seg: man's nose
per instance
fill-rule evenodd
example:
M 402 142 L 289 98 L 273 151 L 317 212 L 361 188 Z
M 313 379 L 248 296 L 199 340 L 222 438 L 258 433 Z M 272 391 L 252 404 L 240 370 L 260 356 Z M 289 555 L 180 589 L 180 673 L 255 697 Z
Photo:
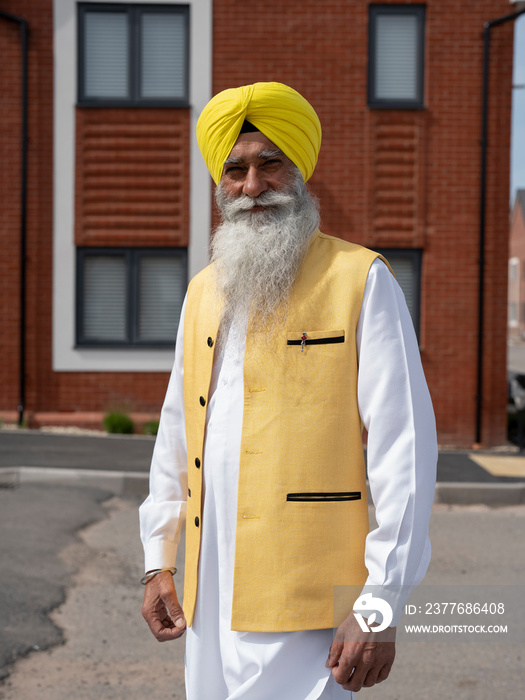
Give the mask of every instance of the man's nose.
M 259 196 L 260 194 L 268 189 L 268 185 L 264 176 L 256 167 L 251 166 L 248 170 L 243 185 L 242 193 L 254 198 Z

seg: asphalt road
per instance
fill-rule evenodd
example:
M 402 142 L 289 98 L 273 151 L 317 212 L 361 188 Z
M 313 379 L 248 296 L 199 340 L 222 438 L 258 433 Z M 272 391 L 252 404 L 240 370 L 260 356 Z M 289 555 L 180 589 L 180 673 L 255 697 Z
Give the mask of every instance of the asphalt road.
M 111 497 L 94 489 L 35 486 L 23 486 L 15 489 L 0 489 L 0 588 L 2 601 L 0 611 L 0 676 L 0 699 L 7 700 L 129 700 L 133 698 L 184 698 L 183 667 L 184 641 L 159 645 L 151 636 L 140 615 L 142 588 L 137 582 L 142 572 L 142 556 L 138 534 L 137 501 Z M 517 609 L 510 611 L 520 634 L 518 641 L 508 641 L 502 636 L 475 640 L 464 635 L 451 641 L 399 642 L 396 662 L 389 679 L 380 686 L 360 692 L 358 700 L 403 700 L 410 696 L 422 700 L 491 700 L 495 697 L 514 698 L 522 695 L 524 647 L 522 601 Z M 525 565 L 522 546 L 525 521 L 525 506 L 494 509 L 483 506 L 466 507 L 438 505 L 434 509 L 431 530 L 433 557 L 424 586 L 460 586 L 467 596 L 480 584 L 500 586 L 519 585 L 523 601 Z M 181 594 L 183 562 L 175 579 Z M 223 700 L 214 697 L 210 689 L 210 700 Z
M 47 433 L 36 430 L 0 430 L 0 467 L 10 467 L 25 466 L 106 470 L 148 471 L 155 441 L 154 437 L 107 435 L 94 436 L 88 435 L 66 435 Z
M 0 468 L 19 467 L 41 467 L 138 472 L 148 472 L 154 445 L 154 437 L 103 435 L 99 436 L 75 435 L 61 435 L 45 433 L 35 430 L 0 430 Z M 469 459 L 469 452 L 465 450 L 446 450 L 439 453 L 437 481 L 448 482 L 510 483 L 524 480 L 511 477 L 494 476 Z
M 18 489 L 0 489 L 0 528 L 2 535 L 0 541 L 0 678 L 7 664 L 36 647 L 43 649 L 63 642 L 64 638 L 60 629 L 53 624 L 46 613 L 64 602 L 66 585 L 74 571 L 72 563 L 61 558 L 60 553 L 77 540 L 76 531 L 105 517 L 105 511 L 101 504 L 110 495 L 94 489 L 71 489 L 60 487 L 47 488 L 27 487 Z

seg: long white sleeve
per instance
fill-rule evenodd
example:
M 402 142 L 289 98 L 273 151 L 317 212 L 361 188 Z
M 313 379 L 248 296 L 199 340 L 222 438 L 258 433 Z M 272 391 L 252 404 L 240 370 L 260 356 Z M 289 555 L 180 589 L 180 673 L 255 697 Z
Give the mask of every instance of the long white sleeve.
M 177 336 L 174 365 L 161 413 L 161 418 L 150 470 L 150 493 L 139 509 L 141 539 L 144 547 L 145 557 L 145 571 L 175 566 L 176 553 L 186 515 L 187 481 L 187 458 L 184 407 L 183 364 L 183 337 L 185 305 L 184 301 Z
M 421 363 L 419 350 L 413 326 L 402 291 L 384 263 L 377 259 L 370 268 L 357 333 L 357 342 L 359 359 L 358 400 L 362 420 L 368 431 L 368 477 L 378 525 L 367 537 L 365 559 L 369 575 L 365 588 L 374 587 L 374 595 L 379 595 L 377 587 L 381 586 L 381 596 L 389 601 L 394 611 L 394 625 L 398 621 L 411 589 L 419 584 L 425 575 L 430 558 L 428 527 L 434 493 L 437 456 L 437 444 L 434 414 Z

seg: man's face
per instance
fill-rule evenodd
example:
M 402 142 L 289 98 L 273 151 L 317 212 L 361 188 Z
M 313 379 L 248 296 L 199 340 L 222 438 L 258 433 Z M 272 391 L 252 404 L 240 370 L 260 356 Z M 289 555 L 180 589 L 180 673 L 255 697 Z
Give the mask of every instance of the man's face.
M 250 317 L 257 318 L 257 329 L 266 333 L 280 326 L 301 261 L 305 254 L 312 236 L 319 225 L 319 214 L 316 202 L 309 193 L 298 168 L 269 140 L 259 132 L 251 132 L 240 136 L 224 165 L 222 178 L 214 193 L 222 221 L 214 233 L 212 244 L 212 259 L 214 263 L 219 292 L 225 301 L 221 323 L 226 330 L 234 321 L 243 327 Z M 228 335 L 221 334 L 219 341 L 219 349 Z M 241 332 L 239 339 L 245 339 Z
M 221 187 L 226 197 L 234 199 L 244 194 L 254 199 L 266 191 L 286 191 L 292 182 L 297 171 L 292 162 L 283 154 L 281 150 L 260 132 L 253 132 L 240 135 L 224 165 L 221 181 Z M 252 211 L 263 210 L 263 206 L 256 206 Z

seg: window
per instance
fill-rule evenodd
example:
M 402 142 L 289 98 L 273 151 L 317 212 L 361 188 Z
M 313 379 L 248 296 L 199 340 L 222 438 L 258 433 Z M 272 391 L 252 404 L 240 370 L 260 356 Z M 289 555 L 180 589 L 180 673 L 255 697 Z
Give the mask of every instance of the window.
M 381 253 L 389 262 L 394 272 L 397 281 L 403 291 L 418 339 L 420 332 L 420 299 L 421 277 L 421 262 L 422 254 L 421 250 L 412 249 L 408 250 L 396 249 L 381 249 L 376 252 Z
M 79 55 L 78 104 L 84 106 L 157 106 L 188 107 L 188 33 L 189 11 L 187 6 L 95 4 L 79 5 L 78 38 Z
M 519 260 L 518 258 L 511 258 L 508 263 L 509 277 L 509 282 L 516 282 L 518 278 Z
M 518 302 L 508 302 L 508 325 L 515 327 L 517 327 L 518 323 Z
M 374 5 L 369 6 L 369 20 L 368 103 L 370 107 L 381 108 L 424 108 L 424 39 L 425 7 L 421 5 Z
M 172 346 L 175 342 L 179 318 L 187 283 L 186 274 L 186 249 L 106 248 L 77 248 L 77 345 L 114 347 L 123 346 Z

